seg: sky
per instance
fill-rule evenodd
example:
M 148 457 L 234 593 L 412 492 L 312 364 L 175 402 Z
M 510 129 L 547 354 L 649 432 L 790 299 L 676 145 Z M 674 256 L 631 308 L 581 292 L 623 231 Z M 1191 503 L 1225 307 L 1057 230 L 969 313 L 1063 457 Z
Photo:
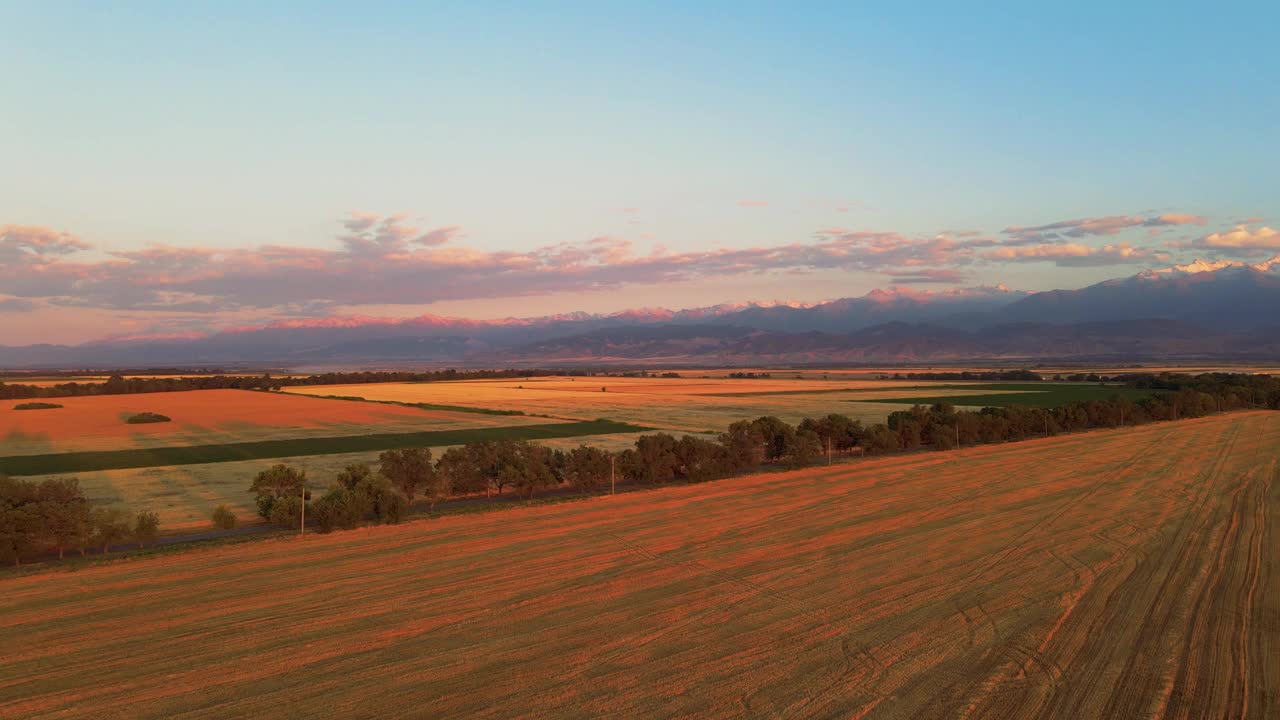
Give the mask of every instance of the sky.
M 430 3 L 415 9 L 388 3 L 23 3 L 0 0 L 0 25 L 7 29 L 0 93 L 0 345 L 81 342 L 108 337 L 197 333 L 299 318 L 440 315 L 493 318 L 657 306 L 677 309 L 741 301 L 818 301 L 892 287 L 919 292 L 998 284 L 1031 291 L 1075 287 L 1193 259 L 1262 259 L 1279 254 L 1280 54 L 1275 53 L 1276 3 Z

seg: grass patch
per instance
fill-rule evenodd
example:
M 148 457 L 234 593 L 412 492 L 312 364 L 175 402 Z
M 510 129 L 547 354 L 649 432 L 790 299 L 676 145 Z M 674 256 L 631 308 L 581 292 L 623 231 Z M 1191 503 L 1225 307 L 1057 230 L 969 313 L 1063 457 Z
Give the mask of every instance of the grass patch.
M 26 402 L 14 406 L 13 410 L 31 410 L 54 409 L 62 408 L 65 406 L 56 403 L 40 402 Z
M 928 390 L 1002 391 L 997 394 L 949 395 L 925 395 L 914 397 L 852 401 L 844 402 L 865 402 L 906 405 L 946 403 L 956 406 L 985 407 L 1010 407 L 1015 406 L 1041 408 L 1059 407 L 1072 402 L 1083 402 L 1093 400 L 1106 400 L 1118 395 L 1132 401 L 1155 395 L 1157 391 L 1110 385 L 1043 383 L 991 383 L 987 384 L 931 386 Z
M 537 440 L 605 434 L 641 432 L 649 428 L 605 420 L 534 425 L 332 437 L 304 438 L 193 446 L 145 448 L 110 451 L 90 451 L 53 454 L 0 457 L 0 471 L 15 476 L 98 471 L 149 467 L 213 463 L 300 456 L 379 451 L 399 448 L 444 446 L 495 440 Z

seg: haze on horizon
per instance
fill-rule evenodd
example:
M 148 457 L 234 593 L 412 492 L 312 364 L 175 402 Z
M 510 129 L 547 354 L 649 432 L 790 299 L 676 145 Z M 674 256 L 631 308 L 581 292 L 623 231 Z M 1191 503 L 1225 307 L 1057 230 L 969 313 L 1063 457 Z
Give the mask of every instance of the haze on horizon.
M 157 3 L 0 6 L 0 21 L 9 31 L 0 89 L 0 267 L 0 345 L 79 342 L 109 336 L 198 332 L 278 321 L 353 315 L 503 317 L 658 306 L 676 309 L 750 300 L 818 301 L 896 285 L 932 290 L 1002 283 L 1025 291 L 1072 287 L 1197 258 L 1257 261 L 1280 254 L 1280 201 L 1272 180 L 1280 154 L 1280 63 L 1271 37 L 1280 15 L 1275 5 L 1077 3 L 1058 8 L 877 7 L 809 6 L 803 10 L 738 3 L 660 9 L 602 2 L 531 9 L 458 3 L 417 10 L 230 3 L 199 9 Z

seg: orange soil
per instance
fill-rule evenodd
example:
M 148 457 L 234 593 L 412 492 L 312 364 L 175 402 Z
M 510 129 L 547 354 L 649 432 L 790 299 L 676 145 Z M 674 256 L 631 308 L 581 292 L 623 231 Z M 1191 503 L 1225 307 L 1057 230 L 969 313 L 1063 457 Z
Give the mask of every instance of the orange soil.
M 1280 514 L 1280 413 L 1259 412 L 934 454 L 921 454 L 570 503 L 295 539 L 227 546 L 0 581 L 0 717 L 259 717 L 273 716 L 570 717 L 1273 717 L 1280 709 L 1280 566 L 1276 530 Z

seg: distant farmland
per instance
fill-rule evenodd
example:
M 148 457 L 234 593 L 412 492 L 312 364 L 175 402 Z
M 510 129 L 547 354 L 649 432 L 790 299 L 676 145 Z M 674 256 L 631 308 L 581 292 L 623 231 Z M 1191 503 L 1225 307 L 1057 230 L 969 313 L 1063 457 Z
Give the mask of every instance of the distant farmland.
M 144 448 L 110 451 L 93 451 L 0 457 L 0 471 L 16 476 L 227 462 L 285 457 L 370 452 L 409 447 L 436 447 L 497 440 L 536 440 L 641 431 L 645 428 L 605 420 L 506 427 L 493 427 L 402 433 L 272 440 L 222 444 Z
M 1134 401 L 1153 395 L 1156 391 L 1131 388 L 1123 386 L 1076 383 L 1072 384 L 1044 383 L 1020 383 L 998 382 L 982 384 L 946 385 L 922 388 L 924 394 L 918 396 L 868 400 L 863 402 L 932 405 L 938 403 L 947 403 L 957 406 L 1000 407 L 1018 406 L 1044 408 L 1058 407 L 1073 402 L 1096 400 L 1106 400 L 1118 395 Z M 964 394 L 944 394 L 937 391 L 965 390 Z
M 1262 718 L 1273 716 L 1280 691 L 1280 537 L 1280 413 L 1255 412 L 805 470 L 322 536 L 201 549 L 66 572 L 0 578 L 0 717 L 144 717 L 390 716 L 575 717 L 751 716 L 815 717 Z
M 697 378 L 542 377 L 524 380 L 478 380 L 474 381 L 289 387 L 287 393 L 320 396 L 355 396 L 369 400 L 470 407 L 479 409 L 548 414 L 561 418 L 590 419 L 601 417 L 679 432 L 721 432 L 732 422 L 772 414 L 792 423 L 834 412 L 850 415 L 866 423 L 882 422 L 893 408 L 868 401 L 903 402 L 895 399 L 935 392 L 957 397 L 973 393 L 992 394 L 983 383 L 976 391 L 963 384 L 876 380 L 768 378 L 762 379 Z
M 63 408 L 49 413 L 13 411 L 19 401 L 0 401 L 0 455 L 28 455 L 154 447 L 223 444 L 268 440 L 469 429 L 555 422 L 544 418 L 487 416 L 478 413 L 310 398 L 291 394 L 221 389 L 193 391 L 57 398 Z M 171 417 L 174 422 L 148 425 L 129 425 L 124 422 L 129 415 L 152 411 Z

